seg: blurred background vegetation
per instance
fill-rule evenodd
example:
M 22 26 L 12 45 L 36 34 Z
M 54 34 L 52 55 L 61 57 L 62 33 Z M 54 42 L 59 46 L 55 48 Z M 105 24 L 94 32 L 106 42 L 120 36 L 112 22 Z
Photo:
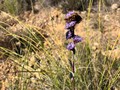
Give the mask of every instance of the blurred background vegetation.
M 34 11 L 42 9 L 43 7 L 48 8 L 52 6 L 55 6 L 62 9 L 65 12 L 69 10 L 78 10 L 82 11 L 87 9 L 90 3 L 93 7 L 94 6 L 98 5 L 99 0 L 76 0 L 78 1 L 72 0 L 11 0 L 13 1 L 9 0 L 1 0 L 0 3 L 0 10 L 2 10 L 10 13 L 13 14 L 17 15 L 23 12 L 28 10 L 32 10 Z M 108 7 L 112 5 L 114 3 L 120 3 L 120 1 L 118 0 L 101 0 L 101 2 L 102 2 L 106 5 L 104 6 L 108 6 Z

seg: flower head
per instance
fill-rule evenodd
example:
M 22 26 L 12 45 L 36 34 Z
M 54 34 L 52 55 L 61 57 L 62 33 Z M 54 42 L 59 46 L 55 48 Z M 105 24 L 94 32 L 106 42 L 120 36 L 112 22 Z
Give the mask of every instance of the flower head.
M 76 13 L 73 11 L 69 12 L 68 12 L 65 17 L 65 20 L 67 23 L 72 21 L 76 21 L 76 24 L 80 23 L 82 21 L 82 17 L 77 13 Z
M 73 40 L 74 44 L 75 44 L 82 41 L 82 38 L 80 36 L 76 35 L 74 35 Z
M 74 43 L 70 43 L 67 45 L 67 49 L 73 51 L 74 55 L 75 53 L 75 44 Z
M 76 25 L 76 21 L 72 21 L 68 23 L 67 22 L 65 28 L 67 29 L 71 29 L 70 28 L 75 26 Z

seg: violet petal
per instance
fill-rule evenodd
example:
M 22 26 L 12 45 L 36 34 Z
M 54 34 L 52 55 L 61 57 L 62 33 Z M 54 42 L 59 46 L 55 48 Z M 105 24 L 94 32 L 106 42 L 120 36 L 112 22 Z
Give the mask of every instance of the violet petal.
M 74 52 L 72 53 L 75 54 L 75 44 L 74 43 L 70 43 L 67 45 L 67 49 Z
M 70 38 L 74 37 L 74 30 L 70 30 L 66 32 L 66 39 L 72 39 Z
M 69 50 L 73 50 L 75 48 L 75 44 L 73 43 L 69 43 L 67 46 L 68 51 Z
M 73 40 L 75 44 L 82 41 L 83 40 L 80 36 L 76 35 L 73 37 Z
M 76 25 L 76 21 L 72 21 L 68 23 L 67 22 L 65 28 L 68 29 L 71 27 L 74 27 Z
M 70 30 L 66 32 L 66 39 L 68 39 L 72 38 L 72 32 Z
M 65 17 L 66 19 L 70 17 L 71 15 L 72 17 L 72 14 L 76 13 L 73 11 L 71 11 L 67 13 Z

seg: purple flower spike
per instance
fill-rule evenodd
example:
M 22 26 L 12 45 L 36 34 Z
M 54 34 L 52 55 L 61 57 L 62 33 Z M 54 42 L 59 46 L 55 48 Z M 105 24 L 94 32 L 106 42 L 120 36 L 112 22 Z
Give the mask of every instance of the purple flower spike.
M 69 18 L 69 17 L 76 12 L 73 11 L 71 11 L 67 13 L 65 17 L 65 19 Z
M 76 35 L 73 37 L 74 44 L 75 44 L 82 41 L 83 40 L 80 36 Z
M 67 29 L 71 29 L 70 28 L 75 26 L 76 25 L 76 21 L 72 21 L 68 23 L 67 22 L 65 28 Z
M 67 49 L 73 51 L 74 55 L 75 53 L 75 44 L 74 43 L 70 43 L 67 45 Z

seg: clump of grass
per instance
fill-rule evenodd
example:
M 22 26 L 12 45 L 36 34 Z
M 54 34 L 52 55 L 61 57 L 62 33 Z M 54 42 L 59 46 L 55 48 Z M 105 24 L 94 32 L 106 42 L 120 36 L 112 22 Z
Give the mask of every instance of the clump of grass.
M 11 0 L 13 1 L 9 0 L 4 0 L 0 2 L 1 8 L 0 6 L 0 10 L 7 12 L 13 15 L 18 15 L 24 12 L 24 11 L 28 11 L 29 10 L 34 11 L 34 9 L 35 1 L 33 0 Z M 40 6 L 41 6 L 41 5 L 40 4 Z
M 4 4 L 3 2 L 4 6 L 4 10 L 11 14 L 16 15 L 17 15 L 19 11 L 19 7 L 17 6 L 19 6 L 17 0 L 11 0 L 13 1 L 9 0 L 4 0 Z

